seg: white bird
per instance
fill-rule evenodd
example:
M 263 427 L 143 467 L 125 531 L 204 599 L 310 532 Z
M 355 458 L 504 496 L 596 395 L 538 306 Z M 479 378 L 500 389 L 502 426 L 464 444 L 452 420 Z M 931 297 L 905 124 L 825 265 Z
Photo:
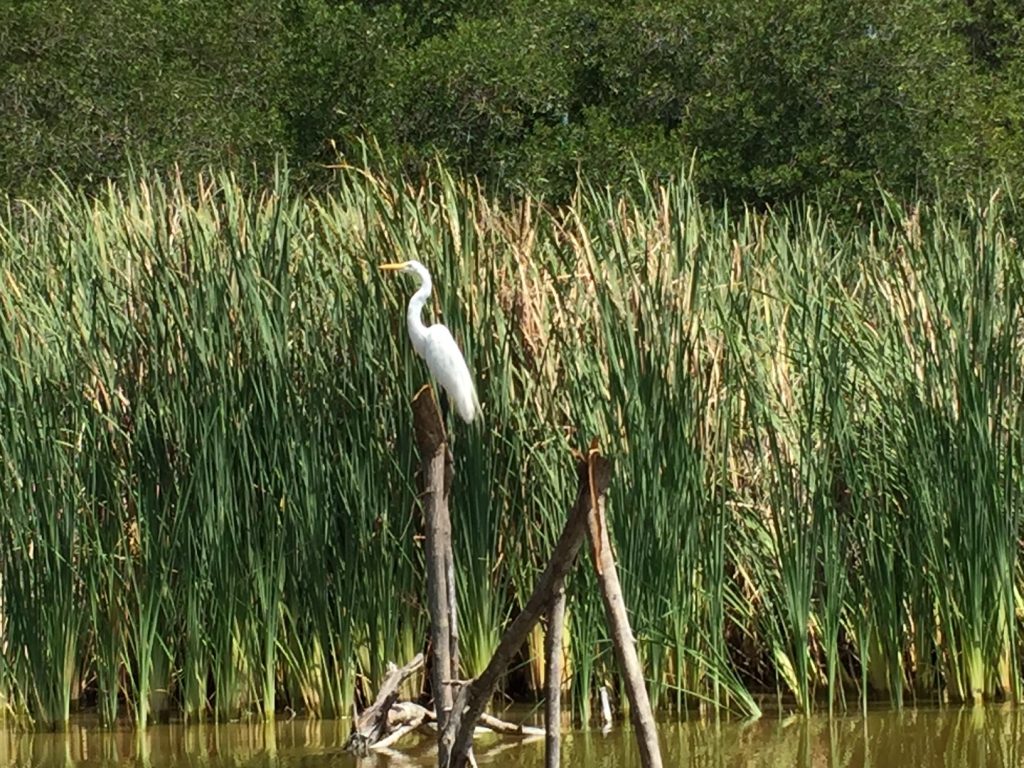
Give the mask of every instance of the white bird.
M 461 418 L 468 423 L 481 414 L 481 409 L 471 374 L 463 355 L 451 333 L 445 325 L 438 323 L 427 327 L 422 320 L 422 309 L 432 293 L 432 278 L 426 267 L 418 261 L 412 260 L 404 262 L 379 265 L 382 270 L 417 274 L 420 279 L 420 286 L 410 299 L 407 310 L 407 327 L 414 350 L 426 363 L 431 373 L 448 394 Z

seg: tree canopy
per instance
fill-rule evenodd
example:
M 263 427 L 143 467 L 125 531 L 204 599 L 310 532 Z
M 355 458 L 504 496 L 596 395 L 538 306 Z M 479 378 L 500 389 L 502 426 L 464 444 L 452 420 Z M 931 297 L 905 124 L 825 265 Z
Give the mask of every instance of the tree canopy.
M 72 184 L 87 186 L 124 174 L 133 160 L 188 172 L 207 166 L 268 169 L 275 154 L 284 153 L 311 185 L 325 178 L 322 166 L 372 140 L 386 157 L 412 173 L 438 157 L 500 191 L 530 191 L 558 200 L 570 192 L 580 169 L 595 183 L 622 184 L 639 165 L 651 178 L 677 174 L 693 159 L 705 194 L 756 204 L 784 202 L 809 193 L 852 204 L 872 194 L 879 183 L 893 190 L 925 194 L 938 187 L 965 186 L 1024 168 L 1024 10 L 1013 0 L 633 0 L 554 0 L 471 3 L 464 0 L 362 0 L 243 0 L 234 4 L 190 0 L 0 0 L 0 89 L 0 189 L 28 195 L 57 173 Z

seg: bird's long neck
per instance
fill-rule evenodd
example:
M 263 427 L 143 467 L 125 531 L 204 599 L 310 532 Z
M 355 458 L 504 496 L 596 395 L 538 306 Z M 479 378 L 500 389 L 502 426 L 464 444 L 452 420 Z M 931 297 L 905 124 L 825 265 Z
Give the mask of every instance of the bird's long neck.
M 421 284 L 419 288 L 410 299 L 407 310 L 407 320 L 408 330 L 412 344 L 418 355 L 423 356 L 423 348 L 426 342 L 427 328 L 422 319 L 422 309 L 432 293 L 432 282 L 429 274 L 419 273 Z

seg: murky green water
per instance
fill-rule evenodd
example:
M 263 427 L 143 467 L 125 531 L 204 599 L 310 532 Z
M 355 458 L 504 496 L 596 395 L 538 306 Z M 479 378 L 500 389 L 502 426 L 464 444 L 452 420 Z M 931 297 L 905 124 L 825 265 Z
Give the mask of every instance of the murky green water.
M 813 766 L 894 768 L 950 766 L 998 767 L 1024 764 L 1023 711 L 999 705 L 973 709 L 913 710 L 900 713 L 882 711 L 830 720 L 824 717 L 780 719 L 768 716 L 755 723 L 663 723 L 660 730 L 666 766 L 741 767 Z M 360 760 L 341 751 L 348 723 L 295 720 L 274 725 L 178 726 L 153 726 L 141 737 L 129 730 L 101 731 L 82 721 L 63 734 L 26 734 L 0 729 L 0 766 L 105 766 L 128 765 L 161 768 L 209 767 L 266 768 L 356 768 L 422 768 L 433 765 L 429 738 L 412 737 L 397 750 Z M 564 738 L 563 765 L 573 768 L 632 768 L 639 765 L 629 728 L 618 727 L 606 736 L 597 731 L 567 733 Z M 543 741 L 487 736 L 478 741 L 477 753 L 479 765 L 524 768 L 543 765 Z

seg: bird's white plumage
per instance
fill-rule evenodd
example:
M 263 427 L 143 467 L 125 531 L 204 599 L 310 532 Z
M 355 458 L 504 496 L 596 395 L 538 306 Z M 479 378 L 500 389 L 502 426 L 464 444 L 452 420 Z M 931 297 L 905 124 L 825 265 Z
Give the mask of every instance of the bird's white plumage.
M 475 391 L 475 387 L 467 364 L 454 338 L 446 326 L 436 323 L 426 329 L 426 342 L 422 356 L 433 376 L 448 394 L 461 418 L 468 423 L 473 421 L 478 412 L 479 405 Z
M 448 328 L 442 324 L 427 326 L 422 322 L 422 309 L 432 292 L 432 280 L 429 271 L 419 261 L 411 261 L 400 264 L 383 265 L 383 268 L 418 274 L 422 284 L 410 299 L 407 311 L 407 325 L 413 347 L 419 356 L 424 359 L 432 375 L 447 393 L 460 417 L 468 423 L 473 421 L 481 412 L 472 377 L 462 353 Z

